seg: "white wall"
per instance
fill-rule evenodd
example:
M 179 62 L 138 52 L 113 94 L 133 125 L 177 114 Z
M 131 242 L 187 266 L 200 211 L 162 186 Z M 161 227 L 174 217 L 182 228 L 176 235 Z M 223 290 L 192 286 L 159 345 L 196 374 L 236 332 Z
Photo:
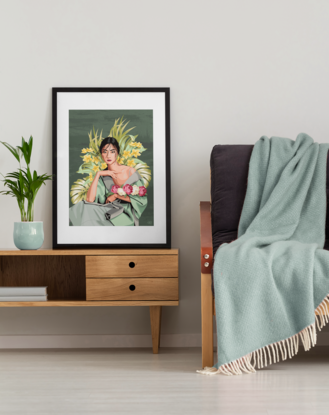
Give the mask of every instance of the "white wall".
M 171 91 L 172 181 L 172 246 L 180 249 L 181 260 L 180 277 L 180 307 L 163 309 L 163 334 L 200 334 L 199 215 L 199 200 L 209 200 L 209 155 L 214 144 L 253 143 L 262 135 L 275 135 L 293 138 L 300 132 L 306 132 L 319 142 L 328 141 L 329 53 L 329 2 L 309 0 L 240 0 L 211 1 L 153 0 L 20 0 L 0 1 L 1 35 L 0 70 L 0 140 L 18 144 L 22 135 L 26 138 L 31 134 L 36 138 L 32 165 L 41 173 L 51 172 L 51 87 L 124 87 L 169 86 Z M 0 335 L 149 334 L 148 309 L 111 308 L 63 309 L 0 309 Z M 20 219 L 15 200 L 0 195 L 0 248 L 13 248 L 13 222 Z M 38 195 L 36 206 L 36 220 L 44 220 L 45 236 L 44 248 L 50 248 L 52 239 L 51 223 L 52 209 L 51 185 L 47 184 Z M 16 168 L 15 161 L 4 148 L 0 148 L 0 172 L 6 173 Z

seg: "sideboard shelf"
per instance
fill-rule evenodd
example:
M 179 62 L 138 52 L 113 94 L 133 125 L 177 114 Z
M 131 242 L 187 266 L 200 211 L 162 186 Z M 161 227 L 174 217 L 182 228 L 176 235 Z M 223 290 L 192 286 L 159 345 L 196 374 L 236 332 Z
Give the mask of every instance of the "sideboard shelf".
M 0 250 L 0 256 L 102 256 L 102 255 L 106 256 L 123 255 L 121 256 L 132 255 L 156 255 L 154 256 L 163 255 L 178 255 L 178 249 L 128 249 L 112 249 L 108 250 L 104 249 L 84 249 L 78 250 L 76 249 L 72 250 L 50 249 L 28 250 L 9 249 L 7 250 Z
M 161 312 L 163 306 L 179 306 L 179 298 L 178 280 L 179 274 L 179 254 L 178 249 L 106 249 L 59 250 L 55 249 L 27 250 L 10 249 L 12 250 L 0 250 L 0 287 L 47 287 L 48 301 L 36 302 L 24 302 L 0 301 L 0 307 L 97 307 L 120 306 L 149 306 L 150 312 L 153 352 L 158 353 L 160 334 Z
M 128 301 L 88 301 L 50 300 L 51 301 L 29 302 L 0 302 L 0 307 L 79 307 L 116 306 L 178 306 L 180 301 Z

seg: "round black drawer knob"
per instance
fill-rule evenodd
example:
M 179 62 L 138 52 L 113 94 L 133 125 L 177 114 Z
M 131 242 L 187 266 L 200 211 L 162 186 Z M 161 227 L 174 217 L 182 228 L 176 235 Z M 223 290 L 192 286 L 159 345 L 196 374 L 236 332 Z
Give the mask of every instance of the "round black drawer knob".
M 135 267 L 135 263 L 134 262 L 130 262 L 129 265 L 130 268 L 134 268 Z
M 133 284 L 129 286 L 129 290 L 131 291 L 134 291 L 136 287 L 135 288 L 135 284 L 134 286 Z

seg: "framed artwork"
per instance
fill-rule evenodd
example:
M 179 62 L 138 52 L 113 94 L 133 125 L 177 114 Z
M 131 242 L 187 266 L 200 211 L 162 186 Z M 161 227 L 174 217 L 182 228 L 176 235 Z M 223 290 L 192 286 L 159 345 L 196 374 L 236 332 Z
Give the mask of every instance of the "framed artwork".
M 53 248 L 171 248 L 170 154 L 169 88 L 53 88 Z

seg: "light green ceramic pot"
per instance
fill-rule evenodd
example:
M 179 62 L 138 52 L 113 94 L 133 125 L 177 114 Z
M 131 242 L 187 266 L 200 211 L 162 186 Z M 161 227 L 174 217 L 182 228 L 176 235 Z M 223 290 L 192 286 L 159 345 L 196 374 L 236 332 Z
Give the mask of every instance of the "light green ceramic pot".
M 36 250 L 40 248 L 44 241 L 43 222 L 14 222 L 14 243 L 17 248 L 23 250 Z

